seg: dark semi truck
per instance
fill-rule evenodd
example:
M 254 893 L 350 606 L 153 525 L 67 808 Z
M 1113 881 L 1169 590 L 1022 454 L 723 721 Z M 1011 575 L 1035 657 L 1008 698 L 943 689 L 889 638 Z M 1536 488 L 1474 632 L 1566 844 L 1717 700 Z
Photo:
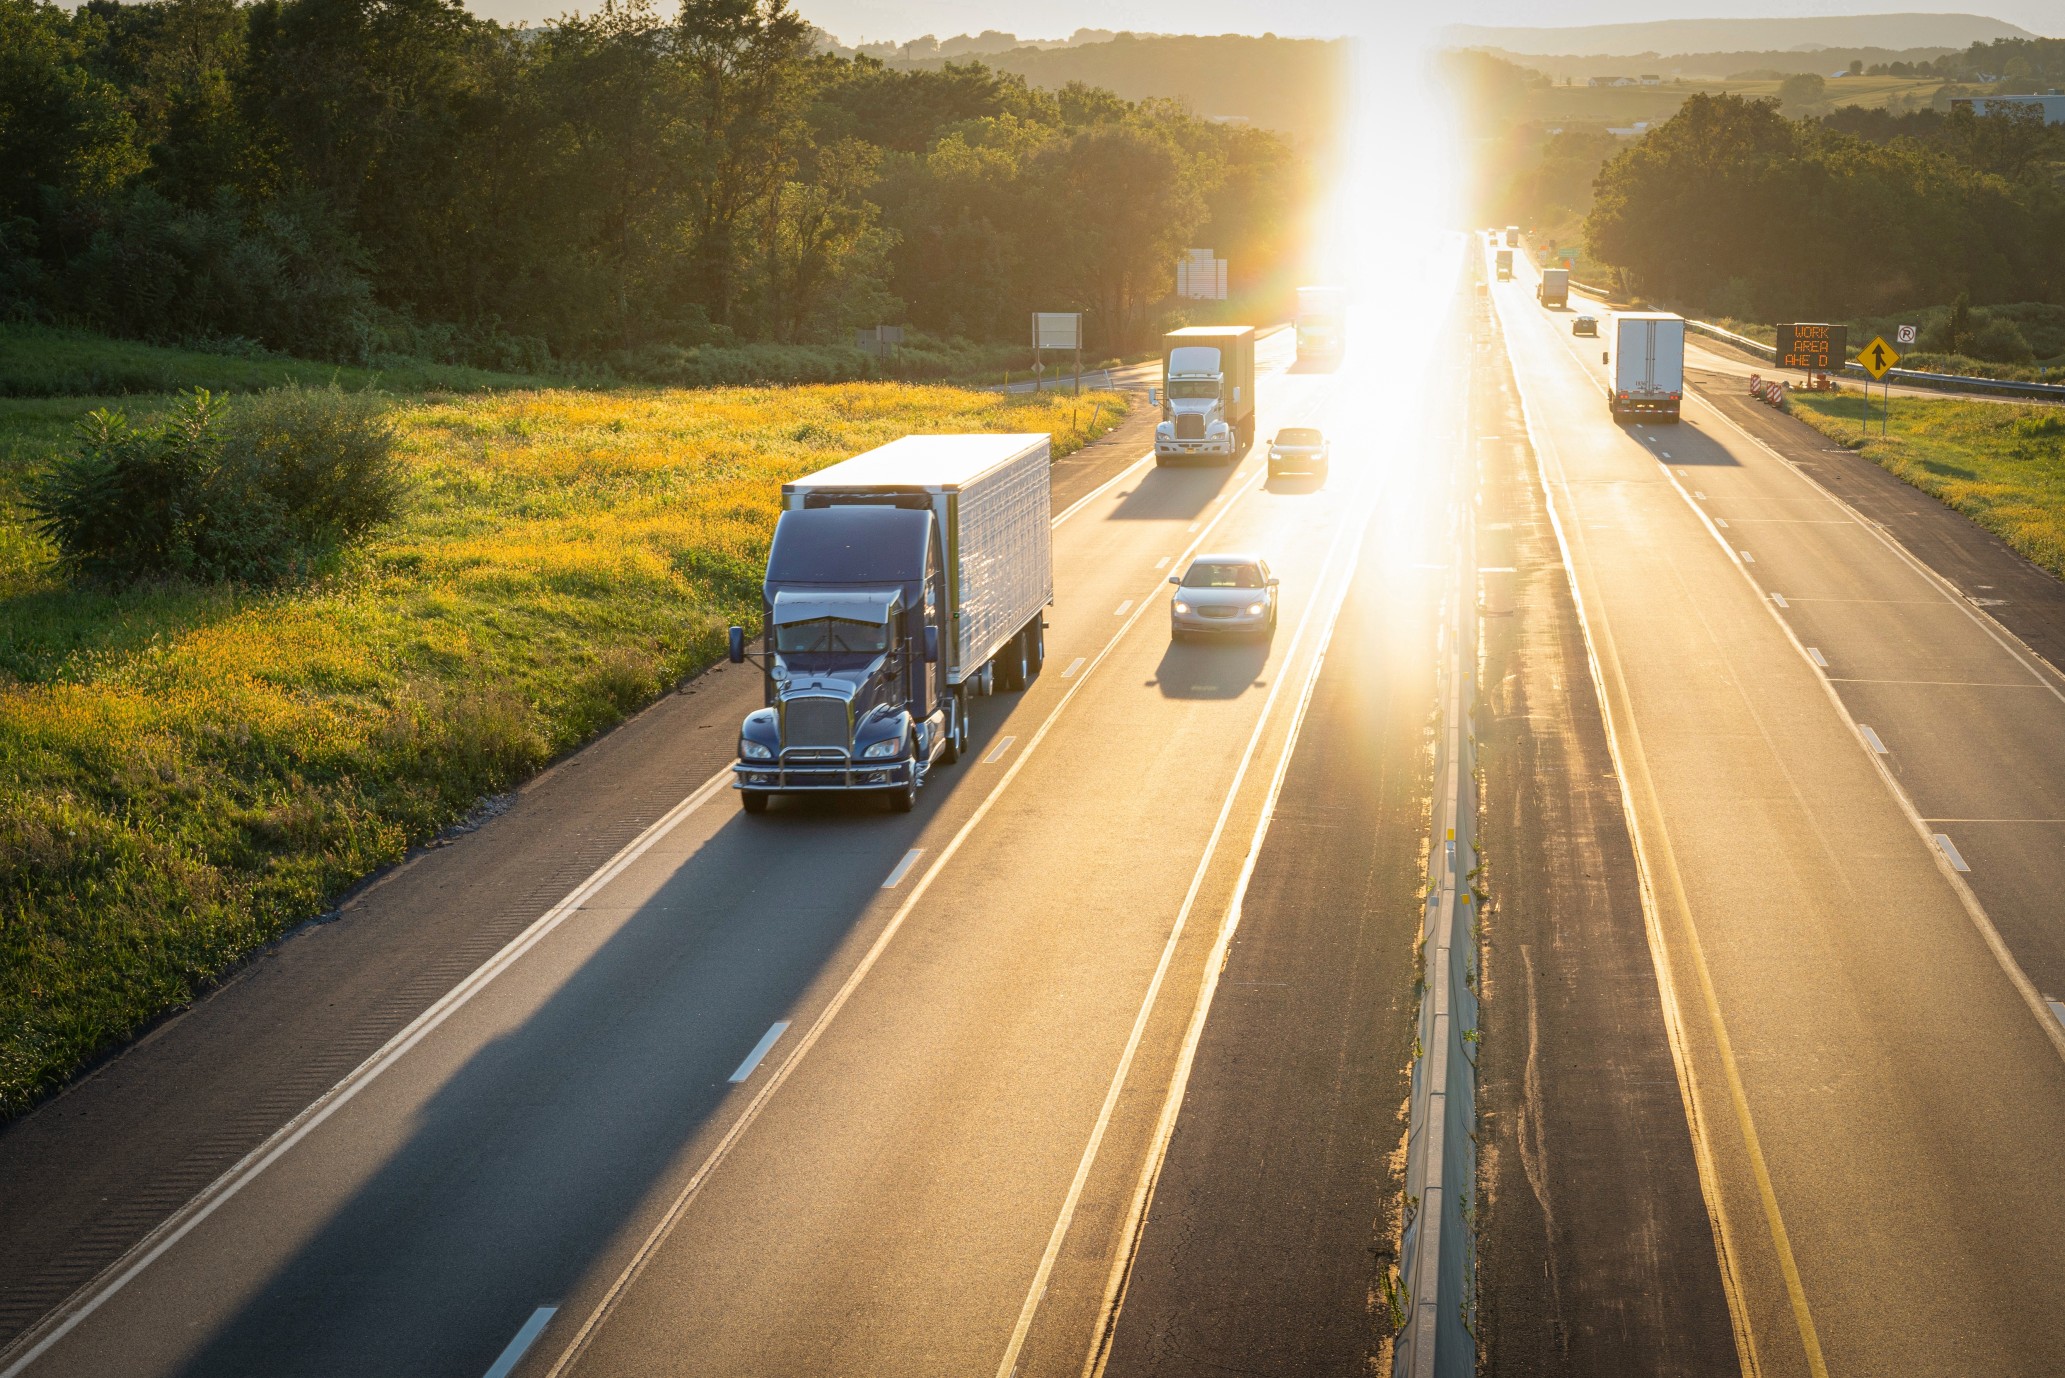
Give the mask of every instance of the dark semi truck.
M 977 695 L 1025 688 L 1044 660 L 1044 610 L 1052 601 L 1051 439 L 1045 434 L 909 436 L 786 485 L 765 579 L 760 655 L 766 705 L 743 721 L 734 782 L 745 811 L 759 814 L 776 794 L 865 791 L 885 794 L 892 809 L 908 812 L 931 769 L 956 761 L 968 745 L 969 702 Z M 730 653 L 735 664 L 748 659 L 744 628 L 732 627 Z

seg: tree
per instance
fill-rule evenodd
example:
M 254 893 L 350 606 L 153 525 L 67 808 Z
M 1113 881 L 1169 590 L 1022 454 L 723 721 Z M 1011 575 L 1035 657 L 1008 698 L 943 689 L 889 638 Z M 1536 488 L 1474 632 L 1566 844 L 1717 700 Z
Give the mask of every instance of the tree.
M 1051 246 L 1052 266 L 1046 275 L 1057 299 L 1090 307 L 1113 347 L 1129 347 L 1142 337 L 1149 307 L 1168 295 L 1174 262 L 1205 217 L 1205 202 L 1169 140 L 1132 125 L 1099 125 L 1044 150 L 1035 161 L 1033 174 L 1045 229 L 1041 243 Z

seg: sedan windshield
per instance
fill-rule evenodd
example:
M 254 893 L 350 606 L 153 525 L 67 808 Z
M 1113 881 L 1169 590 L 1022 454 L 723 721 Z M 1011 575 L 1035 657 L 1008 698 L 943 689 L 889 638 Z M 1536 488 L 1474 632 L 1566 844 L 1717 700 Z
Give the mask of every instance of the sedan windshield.
M 1219 388 L 1216 380 L 1177 380 L 1169 383 L 1167 395 L 1172 399 L 1209 399 L 1218 397 Z
M 863 622 L 837 618 L 823 618 L 776 625 L 776 650 L 785 654 L 808 653 L 861 653 L 878 654 L 890 648 L 890 626 L 886 623 Z
M 1321 434 L 1318 430 L 1309 428 L 1286 428 L 1278 432 L 1276 443 L 1280 446 L 1315 447 L 1321 443 Z
M 1183 578 L 1182 586 L 1188 588 L 1254 589 L 1264 587 L 1264 582 L 1256 565 L 1245 563 L 1201 562 L 1193 564 Z

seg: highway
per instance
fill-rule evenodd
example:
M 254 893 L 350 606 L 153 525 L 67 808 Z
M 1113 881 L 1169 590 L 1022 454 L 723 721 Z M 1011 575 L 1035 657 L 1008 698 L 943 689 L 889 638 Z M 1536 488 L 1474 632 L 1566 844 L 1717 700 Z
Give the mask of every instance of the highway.
M 760 698 L 756 674 L 722 667 L 591 745 L 0 1136 L 0 1375 L 1106 1375 L 1366 1372 L 1385 1355 L 1413 1003 L 1436 631 L 1457 466 L 1475 476 L 1487 645 L 1487 869 L 1484 1313 L 1492 1373 L 2057 1374 L 2065 1363 L 2065 931 L 2065 684 L 1978 585 L 1900 523 L 1932 522 L 1769 417 L 1693 396 L 1681 426 L 1618 426 L 1607 416 L 1597 352 L 1518 280 L 1470 302 L 1451 246 L 1399 280 L 1386 314 L 1425 326 L 1358 341 L 1339 373 L 1295 369 L 1287 331 L 1260 349 L 1260 432 L 1313 423 L 1334 436 L 1331 477 L 1266 480 L 1259 450 L 1237 466 L 1157 469 L 1142 453 L 1146 417 L 1054 467 L 1056 601 L 1045 671 L 1026 692 L 978 701 L 975 749 L 899 817 L 868 801 L 788 801 L 749 819 L 725 787 L 737 719 Z M 1269 644 L 1171 645 L 1164 580 L 1200 550 L 1262 550 L 1284 578 L 1281 626 Z
M 1136 449 L 1057 469 L 1056 584 L 1045 672 L 1027 692 L 981 702 L 976 747 L 902 819 L 869 802 L 785 802 L 747 819 L 716 772 L 756 686 L 735 671 L 661 707 L 671 739 L 636 721 L 539 788 L 615 845 L 574 847 L 574 826 L 542 827 L 524 803 L 370 892 L 361 909 L 284 946 L 279 966 L 229 987 L 0 1141 L 8 1194 L 6 1294 L 23 1321 L 0 1362 L 3 1374 L 1076 1374 L 1112 1324 L 1114 1267 L 1140 1230 L 1140 1184 L 1156 1163 L 1293 747 L 1356 738 L 1356 692 L 1317 693 L 1325 646 L 1352 586 L 1382 591 L 1355 656 L 1398 659 L 1389 694 L 1400 906 L 1372 995 L 1403 1011 L 1423 799 L 1414 792 L 1427 685 L 1447 467 L 1460 447 L 1454 385 L 1429 395 L 1410 370 L 1298 373 L 1284 333 L 1262 349 L 1261 428 L 1321 423 L 1339 434 L 1331 478 L 1265 481 L 1260 449 L 1238 466 L 1157 469 Z M 1268 645 L 1172 646 L 1164 579 L 1199 550 L 1265 551 L 1285 583 L 1280 628 Z M 338 1001 L 402 1013 L 347 1075 L 314 1080 L 323 1058 L 263 1048 L 277 1026 L 319 1044 L 332 979 Z M 542 849 L 571 883 L 516 924 L 462 931 L 453 916 Z M 444 953 L 419 952 L 406 969 L 362 943 L 374 979 L 300 952 L 345 951 L 375 924 L 451 928 Z M 213 1153 L 228 1170 L 168 1199 L 166 1164 Z M 171 1092 L 263 1131 L 213 1139 Z M 1402 423 L 1358 436 L 1348 418 L 1386 397 Z M 1453 252 L 1429 268 L 1428 311 L 1453 300 Z M 100 1270 L 58 1306 L 52 1288 L 85 1258 Z M 1368 1266 L 1368 1209 L 1351 1243 Z
M 1541 311 L 1526 278 L 1494 287 L 1548 500 L 1583 615 L 1637 844 L 1664 1003 L 1745 1369 L 1765 1374 L 1930 1373 L 2046 1374 L 2065 1365 L 2065 1028 L 2045 997 L 2065 988 L 2057 899 L 2065 880 L 2065 682 L 2002 625 L 1815 478 L 1695 394 L 1680 425 L 1617 427 L 1607 419 L 1597 345 L 1569 338 L 1567 313 Z

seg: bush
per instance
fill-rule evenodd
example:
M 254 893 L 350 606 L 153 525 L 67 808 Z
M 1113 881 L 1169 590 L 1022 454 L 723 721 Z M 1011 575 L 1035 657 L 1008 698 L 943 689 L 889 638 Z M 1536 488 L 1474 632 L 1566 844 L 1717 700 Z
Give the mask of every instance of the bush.
M 123 413 L 96 409 L 78 426 L 78 448 L 32 481 L 25 499 L 32 525 L 57 548 L 59 563 L 75 576 L 120 583 L 172 577 L 268 584 L 299 571 L 328 551 L 353 543 L 397 513 L 404 477 L 394 453 L 395 437 L 378 400 L 369 394 L 292 386 L 257 395 L 233 411 L 205 389 L 197 389 L 154 429 L 135 429 Z

